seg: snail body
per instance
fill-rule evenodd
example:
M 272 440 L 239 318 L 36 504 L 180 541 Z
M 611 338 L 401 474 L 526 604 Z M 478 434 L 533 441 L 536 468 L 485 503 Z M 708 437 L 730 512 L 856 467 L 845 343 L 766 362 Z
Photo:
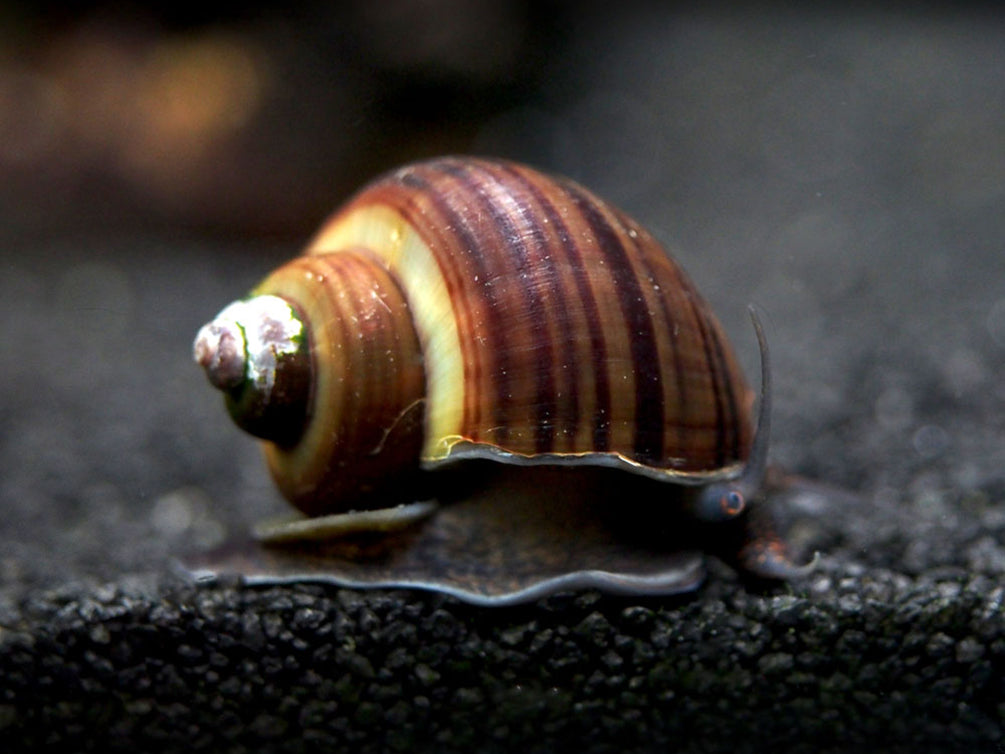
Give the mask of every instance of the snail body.
M 758 319 L 753 317 L 762 353 L 761 401 L 754 437 L 753 393 L 714 314 L 682 270 L 653 237 L 628 217 L 575 183 L 503 161 L 445 158 L 403 167 L 364 187 L 326 222 L 302 255 L 270 274 L 246 300 L 233 304 L 199 332 L 194 352 L 239 425 L 262 439 L 271 472 L 283 494 L 309 518 L 268 531 L 269 540 L 328 538 L 346 529 L 389 527 L 429 515 L 429 506 L 408 505 L 433 473 L 467 462 L 561 469 L 566 479 L 586 469 L 643 479 L 694 518 L 709 522 L 743 520 L 764 478 L 771 394 L 766 344 Z M 743 565 L 773 578 L 797 572 L 773 539 L 745 537 Z M 658 592 L 693 586 L 692 568 L 686 585 L 668 578 Z M 415 577 L 415 584 L 437 586 L 436 577 Z

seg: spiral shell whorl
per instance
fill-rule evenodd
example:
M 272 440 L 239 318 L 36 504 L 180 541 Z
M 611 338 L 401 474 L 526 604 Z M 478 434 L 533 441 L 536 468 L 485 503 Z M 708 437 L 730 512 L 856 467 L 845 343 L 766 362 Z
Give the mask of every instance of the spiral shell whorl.
M 509 163 L 464 159 L 443 159 L 406 167 L 368 186 L 324 226 L 306 253 L 324 254 L 358 246 L 369 249 L 398 281 L 411 309 L 424 356 L 426 379 L 426 436 L 421 456 L 428 464 L 448 457 L 459 441 L 515 457 L 549 455 L 619 458 L 684 482 L 737 474 L 751 448 L 751 396 L 717 320 L 683 272 L 647 232 L 582 188 Z
M 421 445 L 424 380 L 421 356 L 408 305 L 395 281 L 367 250 L 347 249 L 338 254 L 299 258 L 278 269 L 258 286 L 255 293 L 277 295 L 295 304 L 309 334 L 314 373 L 306 426 L 298 442 L 287 447 L 266 442 L 265 451 L 271 472 L 284 495 L 310 516 L 330 512 L 334 503 L 341 507 L 353 506 L 378 489 L 386 493 L 389 482 L 405 484 L 408 478 L 388 479 L 388 470 L 416 468 Z

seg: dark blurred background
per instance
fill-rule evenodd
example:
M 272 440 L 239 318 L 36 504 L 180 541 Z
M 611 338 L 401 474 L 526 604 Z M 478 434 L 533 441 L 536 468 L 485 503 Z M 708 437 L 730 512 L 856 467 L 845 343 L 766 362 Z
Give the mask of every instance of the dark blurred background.
M 626 204 L 658 195 L 673 208 L 699 206 L 732 227 L 748 216 L 785 220 L 803 204 L 840 208 L 847 215 L 908 201 L 925 217 L 925 206 L 951 203 L 962 220 L 1002 195 L 1002 17 L 993 4 L 946 10 L 914 3 L 886 12 L 838 4 L 798 10 L 771 4 L 745 10 L 711 4 L 700 10 L 677 4 L 502 0 L 349 0 L 334 3 L 244 4 L 237 12 L 166 3 L 4 4 L 0 10 L 0 179 L 5 223 L 19 228 L 157 226 L 232 234 L 301 236 L 343 196 L 371 174 L 413 158 L 448 152 L 502 153 L 571 174 Z
M 219 539 L 278 503 L 250 440 L 238 434 L 188 355 L 197 327 L 304 244 L 327 213 L 370 176 L 409 160 L 444 152 L 509 156 L 575 178 L 627 210 L 668 244 L 718 311 L 750 373 L 758 362 L 745 306 L 756 301 L 767 311 L 776 382 L 774 458 L 797 471 L 862 491 L 878 508 L 903 506 L 932 523 L 923 540 L 870 526 L 849 557 L 900 568 L 964 558 L 938 531 L 969 505 L 1000 506 L 1005 494 L 1005 383 L 1005 18 L 995 5 L 900 5 L 883 11 L 846 4 L 753 6 L 510 0 L 353 0 L 337 3 L 245 4 L 235 12 L 171 3 L 0 4 L 0 500 L 7 581 L 53 566 L 40 547 L 88 572 L 119 573 Z M 854 538 L 839 527 L 823 541 L 830 551 Z

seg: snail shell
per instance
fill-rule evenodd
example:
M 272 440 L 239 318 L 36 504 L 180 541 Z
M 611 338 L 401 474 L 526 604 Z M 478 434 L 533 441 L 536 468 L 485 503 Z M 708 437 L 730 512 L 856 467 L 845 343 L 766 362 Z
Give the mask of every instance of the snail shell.
M 684 506 L 706 520 L 735 519 L 761 482 L 767 439 L 766 345 L 755 317 L 763 360 L 761 414 L 755 448 L 752 412 L 754 398 L 718 321 L 678 264 L 639 224 L 577 184 L 509 162 L 445 157 L 401 168 L 366 186 L 326 222 L 302 256 L 272 272 L 244 301 L 231 305 L 199 333 L 194 352 L 213 384 L 224 391 L 231 414 L 242 427 L 263 438 L 270 471 L 284 495 L 313 521 L 334 520 L 338 529 L 344 512 L 411 502 L 429 472 L 477 458 L 511 465 L 613 469 L 683 490 Z M 363 518 L 369 527 L 429 512 L 407 507 L 397 516 Z M 329 529 L 308 522 L 312 537 Z M 272 538 L 288 538 L 289 528 Z

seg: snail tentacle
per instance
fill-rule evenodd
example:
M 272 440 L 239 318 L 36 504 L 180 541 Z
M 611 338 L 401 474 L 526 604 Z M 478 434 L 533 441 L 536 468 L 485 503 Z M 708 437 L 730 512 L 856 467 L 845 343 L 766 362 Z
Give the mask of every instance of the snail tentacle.
M 771 377 L 770 356 L 767 341 L 757 307 L 750 305 L 748 309 L 759 345 L 761 372 L 761 382 L 757 423 L 751 451 L 741 475 L 736 479 L 713 483 L 701 488 L 692 497 L 688 505 L 690 512 L 697 520 L 708 523 L 717 523 L 734 519 L 749 508 L 752 500 L 762 488 L 765 477 L 771 426 Z
M 766 471 L 771 429 L 772 397 L 772 388 L 770 356 L 767 340 L 757 307 L 751 303 L 748 309 L 758 342 L 760 358 L 761 383 L 756 431 L 751 450 L 743 474 L 738 481 L 738 486 L 745 498 L 749 500 L 763 487 Z
M 735 555 L 736 564 L 746 573 L 758 578 L 770 580 L 791 580 L 806 576 L 817 567 L 818 554 L 805 564 L 799 564 L 793 561 L 783 540 L 778 536 L 773 518 L 763 498 L 771 427 L 772 393 L 770 354 L 759 311 L 753 304 L 748 309 L 755 331 L 760 351 L 761 384 L 756 432 L 751 451 L 742 475 L 734 481 L 712 484 L 701 491 L 695 510 L 699 519 L 708 522 L 719 522 L 738 518 L 740 513 L 745 513 L 742 523 L 743 544 Z

